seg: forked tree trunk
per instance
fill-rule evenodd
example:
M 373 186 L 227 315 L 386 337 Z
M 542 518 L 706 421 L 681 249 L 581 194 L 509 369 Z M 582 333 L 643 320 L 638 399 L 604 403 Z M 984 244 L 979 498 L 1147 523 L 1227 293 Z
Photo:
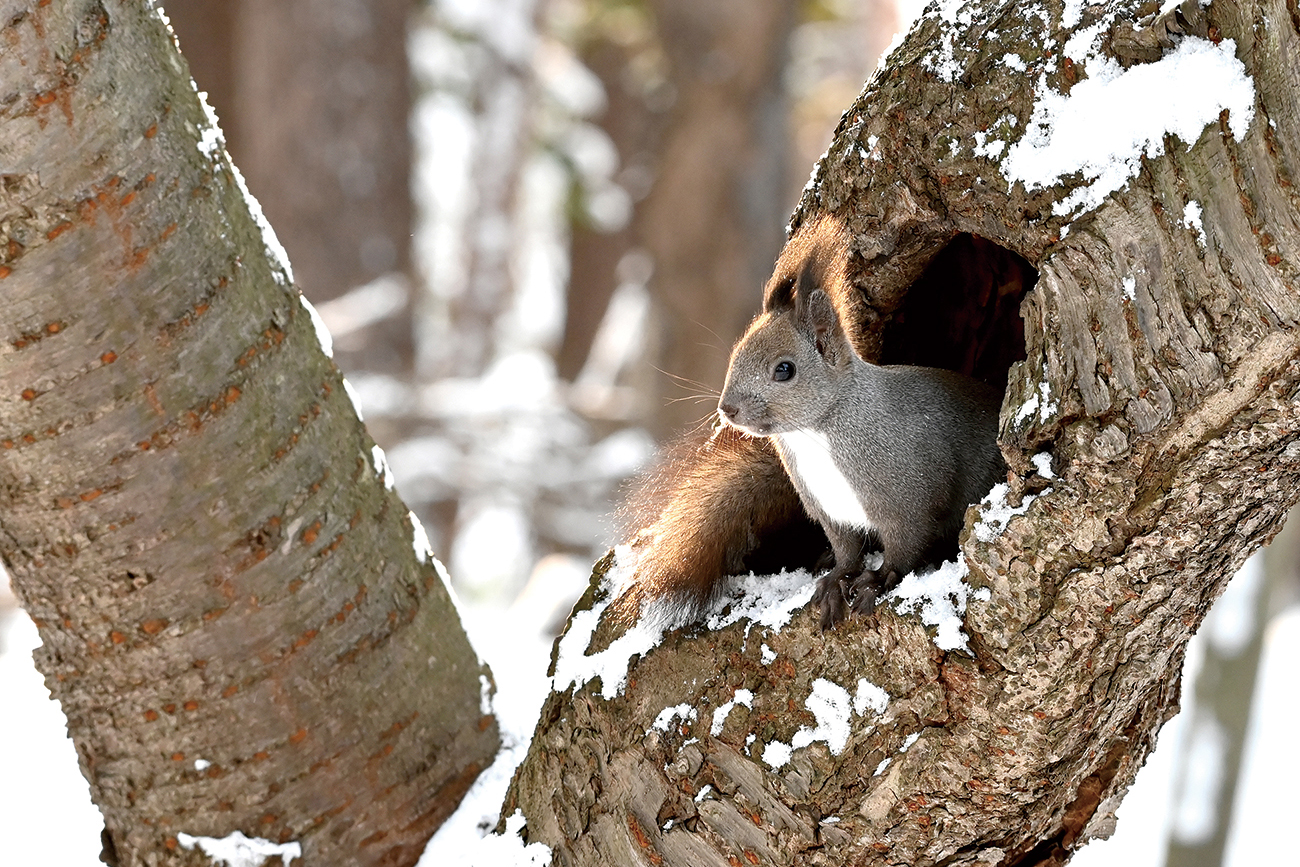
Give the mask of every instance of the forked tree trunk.
M 823 634 L 806 610 L 781 632 L 744 622 L 716 631 L 674 633 L 631 665 L 622 693 L 607 701 L 600 680 L 551 695 L 506 806 L 523 808 L 529 838 L 553 847 L 557 864 L 1058 865 L 1089 838 L 1108 833 L 1116 807 L 1178 702 L 1178 678 L 1187 640 L 1246 554 L 1272 536 L 1300 490 L 1300 332 L 1300 231 L 1300 92 L 1295 75 L 1300 19 L 1286 3 L 1217 0 L 1137 23 L 1134 3 L 1087 8 L 993 2 L 954 4 L 920 21 L 846 115 L 793 223 L 830 211 L 846 219 L 855 235 L 850 267 L 862 294 L 851 324 L 864 357 L 926 362 L 1003 357 L 986 375 L 1006 373 L 1016 338 L 997 302 L 1020 292 L 1015 256 L 963 235 L 950 280 L 918 277 L 954 237 L 969 232 L 1020 256 L 1039 273 L 1022 306 L 1025 361 L 1010 365 L 999 436 L 1011 470 L 1009 502 L 1026 508 L 1000 532 L 962 535 L 970 584 L 992 592 L 965 612 L 971 652 L 938 650 L 918 618 L 886 608 Z M 1009 178 L 1008 146 L 1024 138 L 1036 102 L 1105 71 L 1066 39 L 1093 25 L 1109 51 L 1136 70 L 1170 57 L 1179 30 L 1208 38 L 1190 44 L 1238 58 L 1255 89 L 1243 104 L 1213 104 L 1219 87 L 1181 78 L 1174 89 L 1149 86 L 1141 115 L 1183 88 L 1212 107 L 1209 121 L 1134 160 L 1132 178 L 1094 206 L 1066 200 L 1091 180 L 1076 173 L 1038 190 Z M 854 695 L 860 677 L 890 696 L 883 715 L 864 706 L 840 751 L 815 740 L 777 770 L 763 760 L 766 747 L 816 723 L 814 691 Z M 716 737 L 710 720 L 741 688 L 752 691 L 751 707 L 733 707 Z M 948 307 L 926 311 L 916 299 L 945 286 Z M 1080 137 L 1123 124 L 1124 106 L 1114 111 Z M 662 709 L 689 706 L 667 726 L 651 726 Z M 1030 462 L 1045 452 L 1052 479 Z
M 36 660 L 65 713 L 93 797 L 105 816 L 108 859 L 124 865 L 208 863 L 189 837 L 245 836 L 301 845 L 305 864 L 410 864 L 497 747 L 496 722 L 485 707 L 491 676 L 470 648 L 419 528 L 407 515 L 288 274 L 269 228 L 260 228 L 162 21 L 147 0 L 60 0 L 38 3 L 0 1 L 0 334 L 0 554 L 44 641 Z

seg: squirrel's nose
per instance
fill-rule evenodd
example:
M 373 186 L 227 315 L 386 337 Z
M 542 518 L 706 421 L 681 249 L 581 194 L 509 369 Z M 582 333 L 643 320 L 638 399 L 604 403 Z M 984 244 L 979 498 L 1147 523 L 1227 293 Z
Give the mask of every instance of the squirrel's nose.
M 719 411 L 723 418 L 729 421 L 734 420 L 738 410 L 734 405 L 727 403 L 723 403 L 719 405 Z

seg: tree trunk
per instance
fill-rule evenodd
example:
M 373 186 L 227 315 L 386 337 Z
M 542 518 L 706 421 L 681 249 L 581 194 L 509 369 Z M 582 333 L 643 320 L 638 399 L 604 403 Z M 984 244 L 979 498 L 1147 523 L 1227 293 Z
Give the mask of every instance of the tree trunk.
M 0 554 L 44 642 L 36 661 L 64 712 L 94 799 L 105 815 L 107 857 L 124 865 L 205 863 L 194 845 L 238 831 L 271 844 L 300 843 L 305 864 L 410 864 L 497 747 L 496 722 L 485 705 L 491 676 L 469 646 L 435 562 L 399 499 L 297 292 L 278 244 L 229 161 L 158 13 L 144 0 L 55 0 L 40 4 L 4 3 L 0 90 L 0 280 L 4 345 L 0 352 Z
M 1300 202 L 1291 185 L 1300 172 L 1300 90 L 1294 76 L 1300 21 L 1284 3 L 1217 0 L 1138 21 L 1123 7 L 1047 7 L 1041 18 L 1010 2 L 974 2 L 923 17 L 847 113 L 793 219 L 796 227 L 830 211 L 852 227 L 851 272 L 861 293 L 846 309 L 858 352 L 867 358 L 956 356 L 1009 372 L 999 439 L 1011 470 L 1007 500 L 1019 514 L 995 522 L 991 506 L 970 512 L 962 547 L 970 586 L 990 593 L 964 612 L 970 652 L 939 648 L 919 618 L 886 605 L 829 633 L 817 633 L 815 612 L 802 611 L 782 630 L 748 620 L 705 632 L 670 632 L 657 648 L 635 652 L 624 684 L 558 680 L 505 807 L 523 809 L 529 838 L 552 846 L 557 864 L 1035 865 L 1064 863 L 1089 838 L 1109 834 L 1114 810 L 1178 702 L 1178 677 L 1187 640 L 1248 552 L 1270 539 L 1297 496 L 1300 467 L 1300 331 Z M 1122 72 L 1068 37 L 1093 26 L 1103 53 L 1146 79 L 1138 109 L 1110 97 L 1086 137 L 1146 117 L 1186 87 L 1206 114 L 1174 135 L 1157 132 L 1143 153 L 1113 160 L 1127 174 L 1107 188 L 1103 171 L 1083 164 L 1044 182 L 1025 172 L 1023 146 L 1060 130 L 1047 109 Z M 912 303 L 944 246 L 967 248 L 968 274 L 937 312 Z M 1017 362 L 1004 301 L 1018 294 L 1013 252 L 1038 271 L 1038 281 L 1021 303 L 1025 360 Z M 1161 75 L 1196 50 L 1217 64 L 1207 78 Z M 846 738 L 815 739 L 829 708 L 842 710 Z M 1253 86 L 1245 101 L 1222 88 L 1240 63 Z M 602 610 L 611 585 L 598 581 L 580 609 Z M 588 616 L 574 615 L 570 642 L 586 646 Z M 595 633 L 596 648 L 610 646 L 620 628 L 605 622 Z

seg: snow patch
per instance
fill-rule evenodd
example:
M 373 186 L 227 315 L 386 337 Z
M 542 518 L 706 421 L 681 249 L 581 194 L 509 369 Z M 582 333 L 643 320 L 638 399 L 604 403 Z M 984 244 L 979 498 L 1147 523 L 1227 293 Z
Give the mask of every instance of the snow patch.
M 322 350 L 327 357 L 333 357 L 333 340 L 329 330 L 319 312 L 300 291 L 298 297 L 301 305 L 309 315 L 315 331 L 316 336 Z
M 733 695 L 733 699 L 716 708 L 713 714 L 710 733 L 714 737 L 720 736 L 727 717 L 737 704 L 752 708 L 753 692 L 747 689 L 737 689 Z
M 286 867 L 294 860 L 302 857 L 301 844 L 296 842 L 279 844 L 260 838 L 248 838 L 239 830 L 223 838 L 192 836 L 183 832 L 177 834 L 177 841 L 184 849 L 191 850 L 198 846 L 213 862 L 219 862 L 231 867 L 260 867 L 269 858 L 278 857 Z
M 435 557 L 427 534 L 420 521 L 413 511 L 408 511 L 408 516 L 412 525 L 412 546 L 420 562 L 427 563 L 432 560 L 441 568 Z M 444 583 L 451 584 L 445 575 L 445 567 L 443 567 Z
M 1052 469 L 1052 455 L 1048 452 L 1041 452 L 1031 457 L 1031 461 L 1039 475 L 1046 479 L 1054 479 L 1055 475 Z
M 812 685 L 812 691 L 804 704 L 817 720 L 814 727 L 801 727 L 794 735 L 788 746 L 778 741 L 769 742 L 765 748 L 762 760 L 775 770 L 785 765 L 792 758 L 793 750 L 808 746 L 816 741 L 825 741 L 831 753 L 837 756 L 845 748 L 850 732 L 850 723 L 852 708 L 852 699 L 846 689 L 824 678 L 817 678 Z
M 1135 301 L 1136 295 L 1135 296 L 1136 282 L 1134 277 L 1127 276 L 1122 279 L 1124 297 L 1131 302 Z
M 1207 248 L 1207 238 L 1204 228 L 1202 206 L 1194 200 L 1188 202 L 1183 211 L 1182 224 L 1194 232 L 1199 247 L 1203 250 Z
M 360 395 L 349 381 L 343 377 L 342 382 L 344 391 L 352 404 L 355 412 L 359 421 L 364 421 L 364 417 Z
M 378 477 L 382 478 L 386 490 L 393 490 L 395 483 L 393 473 L 382 448 L 377 444 L 372 447 L 372 459 L 375 470 Z M 426 536 L 426 546 L 427 544 L 427 534 Z
M 1023 58 L 1016 54 L 1006 52 L 1000 60 L 1001 64 L 1013 71 L 1020 72 L 1025 72 L 1027 69 L 1027 65 Z
M 913 573 L 906 576 L 897 588 L 885 597 L 898 613 L 919 613 L 923 624 L 938 627 L 934 640 L 936 646 L 945 651 L 963 650 L 969 652 L 967 635 L 963 629 L 963 616 L 970 598 L 988 602 L 992 595 L 986 587 L 976 591 L 962 579 L 970 573 L 963 557 L 959 555 L 956 561 L 945 562 L 935 571 L 921 575 Z
M 627 565 L 635 562 L 635 556 L 626 545 L 615 548 L 615 561 L 602 580 L 603 598 L 586 611 L 577 612 L 571 617 L 568 631 L 560 638 L 551 690 L 558 691 L 580 688 L 598 676 L 601 680 L 601 696 L 608 701 L 621 693 L 633 657 L 644 655 L 658 644 L 667 628 L 664 622 L 644 616 L 631 628 L 602 651 L 591 654 L 586 653 L 601 615 L 615 596 L 622 580 L 631 576 L 632 569 Z
M 695 721 L 698 717 L 697 710 L 688 703 L 682 703 L 675 706 L 666 708 L 659 713 L 648 731 L 653 730 L 668 732 L 674 719 L 682 719 L 689 722 Z
M 456 860 L 437 862 L 441 864 L 453 863 L 466 867 L 550 867 L 553 855 L 549 847 L 539 842 L 525 844 L 519 832 L 527 825 L 522 812 L 517 810 L 506 819 L 504 834 L 488 833 L 470 843 L 464 843 L 459 851 L 450 846 L 442 847 L 437 846 L 442 830 L 433 838 L 418 866 L 431 867 L 430 853 L 436 853 L 440 858 L 454 852 Z
M 996 159 L 1001 156 L 1006 147 L 1006 142 L 1001 140 L 987 141 L 988 136 L 986 132 L 981 131 L 974 133 L 974 138 L 976 143 L 973 150 L 975 155 L 992 159 Z
M 1040 495 L 1025 494 L 1020 505 L 1013 507 L 1007 504 L 1006 497 L 1010 489 L 1006 483 L 997 483 L 980 503 L 980 517 L 972 529 L 977 539 L 986 543 L 994 541 L 1006 528 L 1011 518 L 1025 514 L 1034 500 Z M 1041 495 L 1050 494 L 1053 488 L 1046 488 Z
M 1166 135 L 1175 135 L 1190 147 L 1225 108 L 1229 113 L 1229 129 L 1239 142 L 1253 121 L 1255 93 L 1252 80 L 1235 54 L 1235 41 L 1226 38 L 1217 45 L 1205 39 L 1188 36 L 1161 60 L 1124 69 L 1115 61 L 1072 44 L 1071 49 L 1086 57 L 1089 77 L 1073 86 L 1068 95 L 1049 88 L 1044 74 L 1038 83 L 1038 98 L 1024 136 L 1011 147 L 1001 167 L 1009 183 L 1022 182 L 1027 191 L 1049 187 L 1070 176 L 1080 174 L 1086 182 L 1053 207 L 1056 216 L 1093 210 L 1139 172 L 1142 156 L 1161 156 Z
M 858 681 L 856 693 L 853 700 L 853 709 L 856 714 L 863 715 L 868 709 L 879 715 L 884 713 L 890 701 L 890 697 L 884 689 L 872 683 L 863 677 Z
M 1041 382 L 1038 388 L 1038 394 L 1031 394 L 1030 398 L 1020 407 L 1013 420 L 1013 424 L 1017 426 L 1032 418 L 1036 412 L 1040 422 L 1044 422 L 1059 411 L 1059 402 L 1051 400 L 1050 385 L 1046 382 Z
M 766 744 L 761 759 L 771 768 L 778 769 L 789 763 L 793 755 L 793 748 L 789 745 L 779 741 L 772 741 Z
M 712 615 L 707 618 L 708 629 L 718 630 L 742 620 L 751 621 L 746 631 L 756 624 L 778 631 L 788 624 L 794 614 L 810 602 L 815 591 L 814 577 L 806 570 L 782 571 L 778 574 L 769 576 L 748 575 L 738 579 L 723 593 Z

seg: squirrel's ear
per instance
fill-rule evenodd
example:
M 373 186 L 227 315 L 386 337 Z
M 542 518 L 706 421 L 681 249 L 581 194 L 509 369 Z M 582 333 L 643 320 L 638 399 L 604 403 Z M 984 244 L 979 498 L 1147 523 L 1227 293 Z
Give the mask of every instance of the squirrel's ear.
M 795 307 L 795 278 L 789 274 L 779 278 L 774 276 L 769 282 L 764 301 L 763 310 L 769 312 L 787 310 Z
M 810 291 L 800 293 L 799 299 L 802 303 L 800 319 L 805 324 L 814 340 L 818 353 L 830 363 L 839 363 L 845 344 L 845 339 L 832 301 L 825 291 L 814 286 Z

